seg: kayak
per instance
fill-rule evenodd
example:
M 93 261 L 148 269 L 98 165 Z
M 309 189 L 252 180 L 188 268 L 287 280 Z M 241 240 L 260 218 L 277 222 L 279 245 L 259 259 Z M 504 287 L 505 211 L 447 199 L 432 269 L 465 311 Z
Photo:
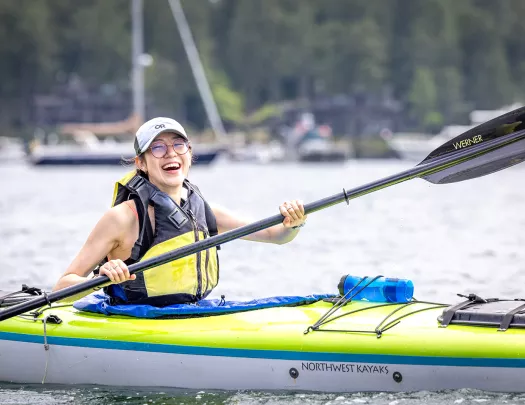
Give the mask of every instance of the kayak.
M 78 310 L 70 304 L 55 303 L 34 313 L 10 318 L 0 322 L 0 381 L 18 383 L 85 384 L 131 387 L 170 387 L 195 389 L 248 390 L 283 390 L 329 392 L 438 390 L 468 388 L 490 391 L 523 392 L 525 387 L 525 332 L 520 311 L 523 301 L 486 301 L 471 298 L 454 306 L 428 302 L 414 301 L 403 304 L 350 301 L 342 305 L 339 298 L 329 298 L 305 305 L 261 309 L 210 316 L 152 319 L 93 313 Z
M 91 278 L 81 283 L 3 309 L 0 294 L 0 381 L 19 383 L 85 384 L 136 387 L 167 387 L 196 389 L 321 391 L 328 392 L 438 390 L 468 388 L 490 391 L 525 392 L 525 305 L 522 300 L 487 300 L 470 295 L 466 301 L 451 305 L 412 300 L 404 303 L 383 303 L 355 299 L 325 298 L 293 306 L 278 306 L 196 316 L 139 317 L 114 312 L 110 314 L 86 311 L 62 300 L 100 287 L 109 281 L 106 276 Z M 374 182 L 307 204 L 304 213 L 309 214 L 415 178 L 420 178 L 433 184 L 448 184 L 481 177 L 525 161 L 525 106 L 503 115 L 457 136 L 433 151 L 415 167 Z M 281 223 L 284 216 L 276 215 L 196 242 L 130 265 L 130 273 L 135 274 L 229 242 Z

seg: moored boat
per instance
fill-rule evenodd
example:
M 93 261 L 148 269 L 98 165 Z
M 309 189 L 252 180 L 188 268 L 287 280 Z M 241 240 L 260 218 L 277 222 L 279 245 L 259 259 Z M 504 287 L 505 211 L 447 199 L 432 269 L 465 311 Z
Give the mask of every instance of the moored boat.
M 132 161 L 134 156 L 132 143 L 114 143 L 116 144 L 100 145 L 93 147 L 85 147 L 78 145 L 43 145 L 36 148 L 32 152 L 29 158 L 30 163 L 36 166 L 55 166 L 102 165 L 107 166 L 114 165 L 121 165 L 128 161 Z M 194 155 L 193 164 L 200 165 L 208 165 L 215 161 L 222 151 L 220 147 L 202 146 L 198 146 Z
M 521 103 L 517 103 L 495 110 L 474 110 L 469 114 L 471 122 L 467 125 L 450 125 L 444 126 L 438 134 L 432 135 L 427 134 L 409 133 L 401 134 L 403 133 L 394 134 L 388 130 L 381 133 L 382 138 L 392 150 L 402 159 L 414 161 L 421 161 L 434 149 L 458 136 L 459 134 L 464 133 L 490 120 L 521 107 Z

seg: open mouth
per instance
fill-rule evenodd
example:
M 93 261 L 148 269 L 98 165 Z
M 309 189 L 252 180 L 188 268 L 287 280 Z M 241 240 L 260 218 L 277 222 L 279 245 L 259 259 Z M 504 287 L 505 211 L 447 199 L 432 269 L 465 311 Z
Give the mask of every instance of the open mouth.
M 177 162 L 171 162 L 173 163 L 169 163 L 163 166 L 162 167 L 163 170 L 168 172 L 169 173 L 174 173 L 178 171 L 181 167 L 181 164 Z

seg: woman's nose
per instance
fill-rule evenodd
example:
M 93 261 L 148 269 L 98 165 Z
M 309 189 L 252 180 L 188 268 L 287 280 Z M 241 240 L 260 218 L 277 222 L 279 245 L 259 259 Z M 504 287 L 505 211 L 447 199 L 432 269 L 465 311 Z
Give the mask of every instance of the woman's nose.
M 169 145 L 167 149 L 167 151 L 166 156 L 173 157 L 178 155 L 175 151 L 175 150 L 173 145 Z

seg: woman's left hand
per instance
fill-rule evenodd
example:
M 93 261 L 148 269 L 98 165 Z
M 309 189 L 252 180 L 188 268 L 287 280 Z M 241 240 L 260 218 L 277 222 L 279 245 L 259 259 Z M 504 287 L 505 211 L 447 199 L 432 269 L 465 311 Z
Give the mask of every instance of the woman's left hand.
M 280 205 L 279 209 L 284 218 L 283 222 L 283 226 L 287 228 L 298 227 L 305 223 L 307 216 L 305 213 L 303 202 L 300 200 L 290 200 L 292 201 L 287 201 Z

